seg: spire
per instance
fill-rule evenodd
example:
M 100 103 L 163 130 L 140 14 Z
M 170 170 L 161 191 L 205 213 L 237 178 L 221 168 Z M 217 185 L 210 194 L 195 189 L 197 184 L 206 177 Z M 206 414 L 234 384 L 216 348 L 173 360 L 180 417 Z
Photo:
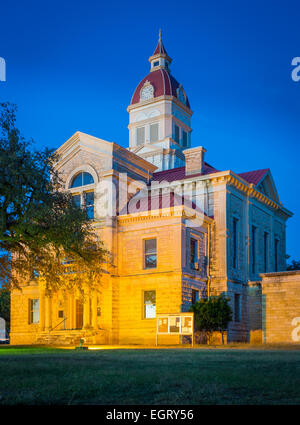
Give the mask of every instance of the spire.
M 159 33 L 159 38 L 157 46 L 153 54 L 153 56 L 158 55 L 164 55 L 168 56 L 165 48 L 162 41 L 162 31 L 160 28 Z
M 169 68 L 169 64 L 170 64 L 172 60 L 168 55 L 162 41 L 162 32 L 160 28 L 159 33 L 159 38 L 158 43 L 155 50 L 153 54 L 149 59 L 149 61 L 151 64 L 151 69 L 155 70 L 159 67 L 162 67 L 168 70 Z

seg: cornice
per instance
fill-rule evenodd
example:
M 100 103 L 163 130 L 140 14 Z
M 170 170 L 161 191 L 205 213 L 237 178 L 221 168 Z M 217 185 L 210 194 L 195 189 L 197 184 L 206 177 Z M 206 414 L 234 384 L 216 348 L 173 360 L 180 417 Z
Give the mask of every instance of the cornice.
M 158 122 L 164 119 L 172 119 L 176 122 L 188 132 L 192 132 L 192 128 L 190 127 L 173 114 L 162 114 L 154 117 L 152 117 L 142 120 L 129 123 L 127 127 L 130 130 L 134 128 L 142 126 L 151 123 L 151 124 L 156 122 L 160 123 Z
M 127 112 L 129 112 L 140 107 L 156 103 L 162 101 L 169 101 L 173 102 L 179 107 L 185 111 L 190 117 L 193 115 L 193 111 L 177 99 L 176 97 L 168 95 L 164 95 L 157 97 L 149 99 L 150 100 L 141 101 L 138 103 L 133 104 L 128 106 L 127 108 Z
M 196 217 L 203 219 L 203 222 L 207 224 L 211 224 L 214 220 L 202 213 L 200 213 L 191 208 L 187 207 L 183 205 L 179 205 L 181 206 L 165 208 L 153 210 L 149 210 L 135 213 L 130 213 L 126 215 L 118 216 L 117 219 L 120 224 L 129 222 L 133 222 L 155 220 L 165 218 L 177 218 L 188 219 L 192 220 L 191 216 L 196 214 Z

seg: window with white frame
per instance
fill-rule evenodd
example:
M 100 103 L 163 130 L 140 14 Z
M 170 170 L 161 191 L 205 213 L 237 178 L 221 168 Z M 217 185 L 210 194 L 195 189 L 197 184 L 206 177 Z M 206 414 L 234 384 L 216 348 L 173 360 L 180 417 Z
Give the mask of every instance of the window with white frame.
M 39 299 L 29 299 L 28 302 L 29 315 L 28 316 L 30 325 L 31 324 L 38 324 L 39 322 Z
M 240 322 L 241 320 L 241 298 L 240 294 L 234 294 L 234 321 L 236 322 Z
M 79 208 L 83 208 L 86 212 L 89 219 L 94 219 L 94 191 L 88 187 L 86 191 L 84 187 L 89 185 L 94 184 L 94 180 L 93 176 L 89 173 L 85 172 L 81 172 L 74 177 L 71 182 L 70 187 L 72 189 L 79 188 L 79 193 L 75 193 L 78 191 L 72 191 L 72 200 L 74 205 Z
M 72 197 L 73 202 L 75 206 L 81 208 L 85 210 L 88 218 L 90 219 L 94 219 L 94 191 L 89 191 L 85 192 L 85 191 L 79 194 L 74 194 Z
M 136 141 L 137 145 L 140 145 L 145 143 L 145 128 L 144 126 L 142 127 L 138 127 L 136 130 Z
M 192 269 L 196 269 L 196 263 L 198 263 L 198 240 L 194 238 L 191 238 L 190 241 L 190 266 Z
M 144 294 L 144 301 L 143 299 L 144 307 L 144 318 L 146 319 L 155 318 L 156 316 L 156 291 L 154 290 L 150 290 L 152 291 L 144 291 L 143 296 Z
M 234 269 L 237 269 L 238 267 L 238 224 L 239 220 L 237 218 L 233 218 L 233 223 L 232 238 L 233 246 L 232 265 Z
M 144 240 L 144 268 L 147 269 L 156 268 L 157 266 L 157 242 L 156 238 L 151 238 L 153 239 L 148 239 Z
M 150 142 L 154 142 L 158 141 L 159 137 L 159 124 L 157 123 L 152 123 L 154 124 L 150 124 Z
M 182 133 L 182 145 L 183 147 L 187 147 L 188 145 L 188 134 L 187 132 L 183 130 Z
M 180 130 L 179 126 L 175 125 L 174 128 L 174 138 L 175 142 L 180 143 Z

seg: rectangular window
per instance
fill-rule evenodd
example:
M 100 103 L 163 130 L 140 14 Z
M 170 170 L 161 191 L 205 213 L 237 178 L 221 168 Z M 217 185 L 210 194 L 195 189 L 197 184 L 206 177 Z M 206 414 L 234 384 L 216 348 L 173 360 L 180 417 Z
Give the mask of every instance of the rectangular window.
M 199 299 L 199 291 L 197 290 L 192 289 L 192 304 L 195 304 Z
M 267 273 L 268 269 L 268 236 L 269 236 L 267 232 L 264 232 L 264 272 Z
M 241 298 L 239 294 L 235 294 L 234 297 L 234 318 L 235 322 L 240 322 L 241 318 Z
M 84 194 L 85 202 L 85 206 L 88 218 L 91 219 L 95 218 L 94 217 L 94 192 L 87 192 L 85 193 Z
M 156 239 L 147 239 L 149 240 L 144 240 L 144 267 L 145 269 L 156 268 L 157 266 L 157 243 Z
M 198 261 L 198 241 L 195 239 L 191 238 L 190 241 L 190 264 L 191 268 L 195 269 L 195 263 L 199 262 Z
M 154 123 L 156 124 L 150 124 L 150 142 L 154 142 L 158 141 L 159 137 L 158 132 L 159 134 L 158 130 L 159 128 L 158 123 Z
M 179 143 L 180 141 L 180 130 L 178 126 L 176 124 L 175 127 L 175 134 L 174 138 L 175 142 Z
M 256 232 L 257 228 L 254 226 L 252 226 L 252 273 L 255 274 L 256 270 Z
M 39 323 L 39 299 L 29 299 L 29 323 L 31 324 L 35 324 Z
M 187 147 L 188 145 L 188 135 L 186 131 L 182 131 L 182 145 L 183 147 Z
M 156 291 L 154 290 L 150 291 L 144 291 L 144 318 L 146 319 L 151 318 L 155 318 L 156 316 Z
M 278 256 L 279 244 L 279 240 L 277 239 L 275 239 L 275 247 L 274 245 L 275 253 L 274 251 L 275 257 L 275 272 L 279 271 L 278 270 Z
M 137 145 L 140 145 L 145 143 L 145 127 L 138 127 L 137 130 Z
M 74 195 L 73 194 L 72 199 L 74 206 L 75 206 L 79 208 L 81 207 L 81 195 L 77 194 L 79 195 Z
M 238 219 L 234 218 L 233 221 L 233 268 L 235 268 L 236 269 L 238 264 L 237 260 L 238 248 Z

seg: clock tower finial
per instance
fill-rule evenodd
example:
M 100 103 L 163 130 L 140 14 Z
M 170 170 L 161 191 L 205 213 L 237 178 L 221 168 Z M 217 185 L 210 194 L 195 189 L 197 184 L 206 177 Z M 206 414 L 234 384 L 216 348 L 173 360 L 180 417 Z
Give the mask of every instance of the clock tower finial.
M 168 55 L 162 41 L 162 31 L 160 28 L 159 33 L 159 38 L 158 43 L 155 50 L 153 54 L 149 59 L 149 61 L 151 64 L 151 71 L 154 71 L 158 69 L 163 68 L 167 70 L 169 73 L 169 66 L 172 61 L 172 60 Z

